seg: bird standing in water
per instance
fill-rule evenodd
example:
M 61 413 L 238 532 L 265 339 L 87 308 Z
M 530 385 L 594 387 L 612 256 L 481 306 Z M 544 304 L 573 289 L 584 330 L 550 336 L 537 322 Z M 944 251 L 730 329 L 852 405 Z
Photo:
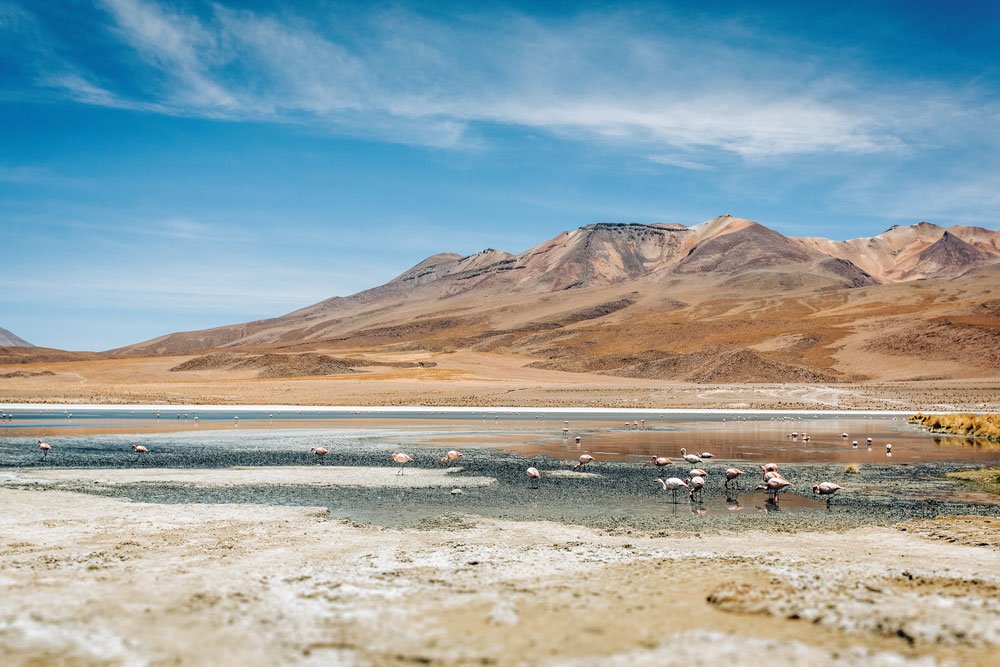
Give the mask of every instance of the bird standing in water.
M 738 488 L 738 483 L 737 478 L 744 474 L 744 471 L 734 468 L 727 468 L 724 474 L 726 480 L 724 486 L 728 490 L 730 481 L 736 481 Z
M 676 495 L 677 491 L 682 488 L 689 488 L 687 483 L 679 478 L 674 477 L 665 480 L 658 478 L 655 481 L 661 485 L 664 491 L 671 491 L 675 504 L 677 500 Z
M 38 448 L 42 451 L 42 455 L 41 459 L 44 459 L 52 448 L 50 444 L 41 440 L 38 440 Z
M 813 485 L 812 488 L 813 493 L 822 496 L 827 496 L 827 504 L 829 505 L 834 495 L 844 487 L 831 482 L 824 482 L 822 483 Z

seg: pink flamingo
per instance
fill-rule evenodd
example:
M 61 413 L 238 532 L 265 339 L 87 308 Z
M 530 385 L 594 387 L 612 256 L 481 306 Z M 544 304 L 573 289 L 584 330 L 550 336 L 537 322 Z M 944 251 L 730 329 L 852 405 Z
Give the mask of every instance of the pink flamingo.
M 132 444 L 131 447 L 131 451 L 137 454 L 135 461 L 138 461 L 141 457 L 142 454 L 148 454 L 149 452 L 148 448 L 140 445 Z
M 703 491 L 705 484 L 705 479 L 697 475 L 686 479 L 689 485 L 689 498 L 693 503 L 695 491 L 699 493 L 699 500 L 701 500 L 703 496 Z
M 832 500 L 834 495 L 839 491 L 843 489 L 841 486 L 831 482 L 825 482 L 813 485 L 812 488 L 813 493 L 822 496 L 828 496 L 827 502 L 828 506 Z
M 709 475 L 708 471 L 698 468 L 694 468 L 689 471 L 689 477 L 701 477 L 703 478 Z
M 773 463 L 769 463 L 761 466 L 762 472 L 762 478 L 766 483 L 768 473 L 777 473 L 778 469 L 777 464 Z
M 736 468 L 726 468 L 724 475 L 726 480 L 724 486 L 727 490 L 731 481 L 737 480 L 738 477 L 744 474 L 744 471 Z M 737 489 L 738 487 L 738 480 L 737 483 Z
M 702 458 L 694 454 L 687 454 L 687 450 L 685 448 L 681 448 L 680 451 L 683 459 L 690 464 L 695 464 L 702 462 Z
M 661 485 L 664 491 L 671 491 L 673 498 L 673 500 L 676 504 L 676 493 L 681 488 L 689 488 L 687 483 L 679 478 L 674 477 L 665 480 L 658 478 L 654 481 Z
M 329 453 L 328 449 L 321 447 L 314 447 L 310 449 L 311 453 L 315 455 L 318 459 L 324 456 Z
M 661 468 L 667 466 L 671 466 L 675 464 L 668 458 L 666 457 L 659 457 L 653 456 L 651 459 L 651 465 Z
M 454 461 L 455 461 L 464 456 L 462 453 L 456 450 L 449 450 L 439 461 L 440 464 L 449 464 Z
M 763 490 L 772 494 L 772 498 L 776 503 L 779 493 L 789 487 L 794 486 L 792 483 L 779 476 L 776 476 L 769 479 L 766 484 L 758 485 L 755 490 Z
M 400 466 L 398 474 L 401 475 L 403 474 L 404 466 L 408 463 L 413 461 L 412 457 L 402 452 L 393 453 L 391 457 L 394 462 L 399 464 Z
M 52 448 L 50 444 L 41 440 L 38 440 L 38 448 L 42 451 L 42 455 L 41 459 L 44 459 Z
M 538 488 L 538 482 L 541 477 L 540 472 L 534 467 L 529 467 L 526 471 L 526 475 L 531 482 L 533 488 Z
M 590 463 L 594 461 L 594 457 L 588 454 L 582 454 L 579 458 L 578 463 L 571 468 L 575 471 Z

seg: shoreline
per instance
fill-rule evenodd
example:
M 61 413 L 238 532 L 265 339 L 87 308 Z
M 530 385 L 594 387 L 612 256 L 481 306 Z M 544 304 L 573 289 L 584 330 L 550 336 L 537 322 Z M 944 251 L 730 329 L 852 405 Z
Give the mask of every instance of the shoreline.
M 416 405 L 394 406 L 323 406 L 276 404 L 272 405 L 264 404 L 249 405 L 239 404 L 164 404 L 58 403 L 0 403 L 0 410 L 29 410 L 56 411 L 60 410 L 115 411 L 121 410 L 210 412 L 228 410 L 255 412 L 371 413 L 378 414 L 401 412 L 418 414 L 423 413 L 470 414 L 485 412 L 500 414 L 516 414 L 520 413 L 537 414 L 555 413 L 564 414 L 600 414 L 607 413 L 637 415 L 752 415 L 756 414 L 777 415 L 840 415 L 909 416 L 915 414 L 914 410 L 836 409 L 819 408 L 807 410 L 799 409 L 705 408 L 632 408 L 592 407 L 472 406 L 424 406 Z M 921 410 L 925 414 L 950 414 L 956 411 Z M 990 411 L 961 411 L 970 414 L 986 414 Z

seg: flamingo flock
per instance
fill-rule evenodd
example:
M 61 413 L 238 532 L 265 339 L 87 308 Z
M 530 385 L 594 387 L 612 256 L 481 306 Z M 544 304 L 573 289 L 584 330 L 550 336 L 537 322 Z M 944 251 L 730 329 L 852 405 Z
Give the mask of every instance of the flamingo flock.
M 700 504 L 703 500 L 706 487 L 713 474 L 703 465 L 716 457 L 711 452 L 689 453 L 686 448 L 679 448 L 680 458 L 692 467 L 682 476 L 658 477 L 654 480 L 664 492 L 670 492 L 675 503 L 680 490 L 686 490 L 690 502 Z M 753 490 L 767 493 L 770 503 L 777 504 L 780 494 L 796 486 L 779 472 L 777 463 L 769 463 L 761 466 L 761 482 Z M 739 489 L 739 478 L 746 474 L 742 469 L 729 467 L 722 471 L 721 477 L 730 509 L 743 509 L 730 494 L 732 487 Z M 826 481 L 811 485 L 813 495 L 826 500 L 827 505 L 845 488 L 833 482 Z M 414 458 L 405 452 L 395 451 L 389 458 L 399 466 L 397 475 L 404 475 L 406 466 L 414 462 Z M 530 466 L 524 471 L 531 488 L 538 490 L 543 474 L 536 466 Z M 647 464 L 661 470 L 671 467 L 677 467 L 678 463 L 665 456 L 652 456 Z M 580 455 L 570 470 L 579 471 L 594 464 L 596 460 L 593 455 L 584 453 Z M 462 452 L 452 449 L 439 458 L 439 463 L 449 467 L 464 456 Z M 150 454 L 150 449 L 144 445 L 132 444 L 130 448 L 137 461 Z M 310 447 L 309 452 L 319 462 L 331 452 L 323 446 Z M 37 445 L 43 461 L 53 450 L 52 445 L 38 438 Z M 791 432 L 788 436 L 795 440 L 809 441 L 810 437 L 805 433 Z M 642 421 L 625 422 L 627 428 L 645 429 L 646 424 Z M 892 443 L 885 443 L 886 456 L 892 456 Z M 869 450 L 873 445 L 873 439 L 869 436 L 865 440 Z M 845 432 L 838 436 L 846 442 L 851 436 Z M 562 431 L 569 432 L 569 422 L 565 421 Z M 853 439 L 851 446 L 856 449 L 860 443 Z M 581 443 L 581 437 L 576 435 L 575 442 Z M 238 421 L 238 416 L 234 416 L 234 421 Z

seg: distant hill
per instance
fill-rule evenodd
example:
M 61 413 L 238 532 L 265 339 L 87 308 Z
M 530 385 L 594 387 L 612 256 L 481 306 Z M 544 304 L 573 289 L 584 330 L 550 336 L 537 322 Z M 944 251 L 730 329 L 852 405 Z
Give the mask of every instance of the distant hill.
M 833 381 L 915 374 L 900 368 L 919 359 L 944 360 L 952 376 L 968 361 L 970 375 L 994 356 L 981 354 L 993 344 L 1000 350 L 1000 319 L 995 308 L 1000 262 L 1000 233 L 977 227 L 942 227 L 924 222 L 908 227 L 894 227 L 874 237 L 839 241 L 785 236 L 754 221 L 723 215 L 698 225 L 598 223 L 568 231 L 516 255 L 491 248 L 465 257 L 451 252 L 433 255 L 385 284 L 345 297 L 334 297 L 280 317 L 192 332 L 172 334 L 110 352 L 121 355 L 192 355 L 221 349 L 294 353 L 321 350 L 473 350 L 532 357 L 540 368 L 697 381 Z M 858 361 L 872 354 L 888 366 Z M 848 359 L 844 344 L 859 353 Z
M 0 347 L 34 347 L 33 345 L 9 331 L 1 327 L 0 328 Z

